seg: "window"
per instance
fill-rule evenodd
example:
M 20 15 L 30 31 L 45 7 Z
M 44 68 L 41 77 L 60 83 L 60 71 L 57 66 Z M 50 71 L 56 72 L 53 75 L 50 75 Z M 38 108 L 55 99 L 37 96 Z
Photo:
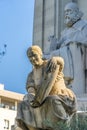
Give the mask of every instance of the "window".
M 2 102 L 2 107 L 6 109 L 10 109 L 14 110 L 15 109 L 11 107 L 15 106 L 15 102 L 13 101 L 9 101 L 9 99 L 2 99 L 2 100 L 1 104 Z
M 9 105 L 5 105 L 5 108 L 8 109 L 9 109 Z
M 11 106 L 11 109 L 14 110 L 15 110 L 15 106 Z
M 6 120 L 5 118 L 4 123 L 4 129 L 8 129 L 7 130 L 9 129 L 9 120 Z

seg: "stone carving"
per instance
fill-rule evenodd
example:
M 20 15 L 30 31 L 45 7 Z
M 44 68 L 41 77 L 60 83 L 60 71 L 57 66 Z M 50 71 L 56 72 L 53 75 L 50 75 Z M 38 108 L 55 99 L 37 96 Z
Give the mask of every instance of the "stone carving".
M 56 49 L 52 51 L 51 52 L 51 57 L 54 56 L 60 56 L 64 58 L 65 66 L 64 71 L 65 79 L 67 82 L 67 84 L 69 84 L 73 81 L 72 85 L 76 87 L 76 88 L 80 87 L 80 91 L 76 90 L 77 95 L 79 91 L 79 94 L 84 93 L 85 89 L 84 87 L 85 85 L 85 71 L 87 71 L 87 66 L 85 62 L 86 62 L 86 56 L 87 38 L 87 21 L 81 19 L 83 15 L 83 14 L 79 9 L 76 3 L 71 2 L 66 5 L 64 10 L 65 14 L 65 19 L 64 24 L 65 22 L 66 27 L 62 33 L 61 32 L 61 37 L 59 41 L 58 39 L 55 45 L 56 45 Z M 51 42 L 53 40 L 52 38 Z M 50 43 L 53 44 L 55 43 Z M 77 68 L 78 65 L 78 70 Z M 52 44 L 51 46 L 53 46 Z M 74 78 L 74 82 L 73 80 Z M 80 82 L 77 82 L 78 81 Z
M 53 130 L 55 129 L 54 125 L 61 121 L 64 122 L 68 122 L 73 115 L 75 114 L 76 110 L 76 98 L 74 94 L 71 90 L 67 88 L 64 82 L 63 76 L 64 60 L 60 57 L 54 57 L 49 60 L 46 60 L 42 58 L 42 52 L 40 48 L 38 46 L 34 45 L 28 49 L 27 54 L 30 61 L 33 66 L 33 69 L 31 73 L 29 73 L 27 80 L 26 88 L 28 92 L 29 93 L 25 95 L 24 100 L 20 103 L 18 107 L 16 120 L 19 127 L 20 129 L 20 126 L 22 130 L 40 130 L 40 129 L 44 130 L 49 130 L 49 129 Z

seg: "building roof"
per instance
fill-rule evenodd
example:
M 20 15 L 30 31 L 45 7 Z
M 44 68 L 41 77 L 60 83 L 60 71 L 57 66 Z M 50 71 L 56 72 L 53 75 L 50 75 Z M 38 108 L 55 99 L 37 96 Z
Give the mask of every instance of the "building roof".
M 10 91 L 4 90 L 0 90 L 0 97 L 3 97 L 12 99 L 20 101 L 23 99 L 24 95 L 25 94 L 22 94 Z

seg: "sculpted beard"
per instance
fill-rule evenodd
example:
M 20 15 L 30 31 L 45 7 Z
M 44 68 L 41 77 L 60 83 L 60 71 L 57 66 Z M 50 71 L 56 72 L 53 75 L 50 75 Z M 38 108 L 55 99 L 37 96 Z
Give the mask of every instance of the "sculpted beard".
M 65 18 L 64 23 L 65 23 L 67 27 L 71 27 L 77 20 L 78 22 L 78 17 L 76 16 L 71 17 L 71 16 L 66 15 Z

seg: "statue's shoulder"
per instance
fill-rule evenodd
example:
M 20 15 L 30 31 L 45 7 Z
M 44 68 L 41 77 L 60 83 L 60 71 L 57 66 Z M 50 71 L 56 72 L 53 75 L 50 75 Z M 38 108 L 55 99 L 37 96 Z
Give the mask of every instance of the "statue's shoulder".
M 84 20 L 82 19 L 78 21 L 71 27 L 71 29 L 75 28 L 74 29 L 81 31 L 85 28 L 87 28 L 87 20 Z M 66 32 L 70 29 L 67 27 L 61 32 L 61 36 L 66 34 Z
M 73 25 L 74 28 L 81 31 L 82 30 L 86 27 L 87 27 L 87 20 L 84 20 L 82 19 L 78 21 Z
M 87 28 L 87 20 L 82 20 L 83 26 L 83 28 Z
M 80 20 L 81 23 L 85 25 L 87 25 L 87 20 Z
M 32 71 L 28 73 L 28 77 L 31 77 L 33 74 L 33 69 Z

